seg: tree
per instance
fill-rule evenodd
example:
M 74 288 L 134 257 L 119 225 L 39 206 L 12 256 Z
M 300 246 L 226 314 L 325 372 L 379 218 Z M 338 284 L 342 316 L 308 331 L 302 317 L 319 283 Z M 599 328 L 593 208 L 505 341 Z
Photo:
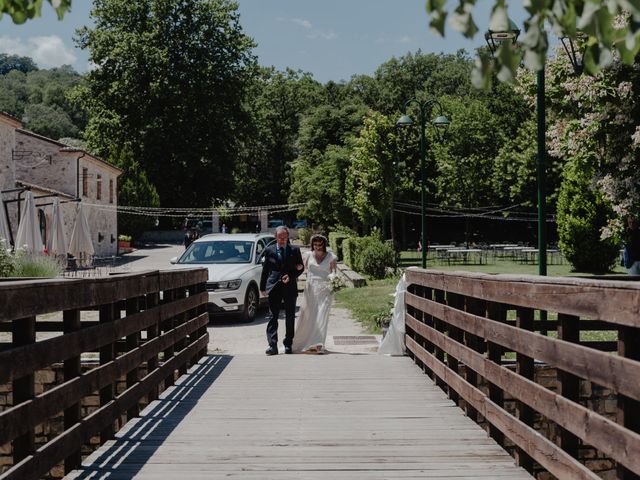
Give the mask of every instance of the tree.
M 409 53 L 399 58 L 392 58 L 378 67 L 375 72 L 373 77 L 362 75 L 354 76 L 346 86 L 350 96 L 358 99 L 374 110 L 387 115 L 392 115 L 402 109 L 406 100 L 422 92 L 438 98 L 444 95 L 460 96 L 477 95 L 470 81 L 470 74 L 472 67 L 472 62 L 466 53 L 462 50 L 453 55 L 447 54 L 425 54 L 419 50 L 414 53 Z
M 23 57 L 15 55 L 11 55 L 4 53 L 0 53 L 0 75 L 5 75 L 11 71 L 16 70 L 25 73 L 37 70 L 38 68 L 33 60 L 29 57 Z
M 69 117 L 66 112 L 59 107 L 53 107 L 43 104 L 34 104 L 27 107 L 22 118 L 25 127 L 29 130 L 52 139 L 59 139 L 63 137 L 76 137 L 78 134 L 78 130 Z
M 335 107 L 329 104 L 322 104 L 312 109 L 302 119 L 298 141 L 298 156 L 292 165 L 290 203 L 303 202 L 307 204 L 298 211 L 299 217 L 307 219 L 318 228 L 327 228 L 338 224 L 349 225 L 352 221 L 352 214 L 345 201 L 345 183 L 350 161 L 353 140 L 361 127 L 364 116 L 367 110 L 364 105 L 345 101 L 341 106 Z
M 367 116 L 359 135 L 355 141 L 346 183 L 346 201 L 356 217 L 364 226 L 366 232 L 376 225 L 384 227 L 386 218 L 392 210 L 395 185 L 395 166 L 397 147 L 395 128 L 395 122 L 379 113 L 371 111 Z
M 78 93 L 91 118 L 84 134 L 89 147 L 103 158 L 108 158 L 123 144 L 131 145 L 134 156 L 157 189 L 164 206 L 210 205 L 216 200 L 229 198 L 233 190 L 232 171 L 237 159 L 248 118 L 243 102 L 246 97 L 246 89 L 255 64 L 252 52 L 253 42 L 242 32 L 236 3 L 226 0 L 144 0 L 133 2 L 114 0 L 95 0 L 92 16 L 96 26 L 80 29 L 76 39 L 78 46 L 90 49 L 90 60 L 98 66 L 87 74 L 87 83 Z
M 578 41 L 585 47 L 584 65 L 586 71 L 593 74 L 611 63 L 615 53 L 625 64 L 631 64 L 640 50 L 640 3 L 626 0 L 549 0 L 542 2 L 524 1 L 529 17 L 524 24 L 524 31 L 520 38 L 520 49 L 527 67 L 535 71 L 539 70 L 545 65 L 549 44 L 545 23 L 549 23 L 553 31 Z M 503 42 L 495 57 L 480 57 L 476 69 L 478 82 L 488 86 L 492 71 L 497 71 L 501 80 L 514 81 L 521 56 L 508 42 Z M 477 0 L 460 0 L 451 17 L 451 25 L 468 38 L 473 38 L 480 29 L 475 24 L 472 13 Z M 426 0 L 426 9 L 431 18 L 429 24 L 433 31 L 444 35 L 448 9 L 447 2 L 440 0 Z M 490 28 L 496 31 L 510 29 L 506 0 L 494 0 Z
M 619 246 L 613 238 L 601 238 L 601 231 L 613 215 L 613 211 L 601 192 L 594 187 L 593 180 L 593 159 L 588 158 L 574 157 L 566 166 L 563 176 L 563 180 L 558 201 L 558 210 L 557 214 L 559 245 L 563 253 L 576 271 L 599 273 L 608 272 L 614 265 L 617 259 Z
M 149 182 L 146 174 L 139 163 L 135 159 L 131 148 L 125 145 L 111 162 L 124 171 L 118 180 L 118 205 L 126 206 L 160 207 L 160 201 L 156 188 Z M 125 213 L 119 213 L 118 220 L 118 228 L 120 233 L 128 234 L 135 238 L 153 226 L 156 219 L 149 216 Z
M 288 69 L 284 73 L 271 68 L 263 68 L 256 77 L 248 94 L 247 104 L 250 105 L 251 122 L 244 137 L 243 152 L 238 160 L 234 174 L 235 186 L 232 199 L 241 204 L 265 205 L 286 203 L 290 188 L 290 172 L 291 164 L 297 155 L 296 141 L 299 133 L 300 119 L 311 107 L 317 105 L 321 99 L 322 87 L 310 74 Z
M 0 18 L 4 14 L 11 16 L 13 22 L 17 24 L 21 24 L 29 20 L 40 16 L 43 0 L 0 0 Z M 55 9 L 59 20 L 61 20 L 66 12 L 71 8 L 71 0 L 47 0 L 50 5 Z

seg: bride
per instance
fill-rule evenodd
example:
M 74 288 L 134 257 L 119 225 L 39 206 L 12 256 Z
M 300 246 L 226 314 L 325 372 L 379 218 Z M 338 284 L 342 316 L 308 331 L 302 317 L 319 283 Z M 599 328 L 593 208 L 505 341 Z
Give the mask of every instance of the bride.
M 327 251 L 327 238 L 321 235 L 312 235 L 311 240 L 311 251 L 305 259 L 305 265 L 307 273 L 306 284 L 304 291 L 292 346 L 294 352 L 304 352 L 323 353 L 326 338 L 329 314 L 334 295 L 329 286 L 329 277 L 331 273 L 335 273 L 337 268 L 337 259 L 332 253 Z

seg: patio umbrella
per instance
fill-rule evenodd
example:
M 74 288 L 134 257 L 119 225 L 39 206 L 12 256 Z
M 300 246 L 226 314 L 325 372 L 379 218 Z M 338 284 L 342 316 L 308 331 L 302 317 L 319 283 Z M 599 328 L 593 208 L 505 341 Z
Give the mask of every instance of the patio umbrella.
M 69 243 L 68 252 L 76 258 L 77 264 L 86 266 L 89 262 L 90 258 L 95 252 L 92 241 L 88 222 L 83 209 L 83 205 L 79 203 L 74 226 Z
M 40 230 L 32 191 L 26 191 L 24 208 L 22 212 L 15 241 L 15 248 L 25 248 L 28 252 L 35 253 L 43 253 L 44 247 Z
M 66 255 L 67 251 L 67 245 L 64 228 L 61 209 L 60 208 L 59 200 L 56 196 L 53 201 L 52 220 L 50 234 L 47 243 L 47 248 L 50 255 L 61 256 Z
M 11 237 L 5 210 L 4 205 L 0 200 L 0 238 L 5 240 L 4 245 L 5 249 L 10 247 L 10 239 Z

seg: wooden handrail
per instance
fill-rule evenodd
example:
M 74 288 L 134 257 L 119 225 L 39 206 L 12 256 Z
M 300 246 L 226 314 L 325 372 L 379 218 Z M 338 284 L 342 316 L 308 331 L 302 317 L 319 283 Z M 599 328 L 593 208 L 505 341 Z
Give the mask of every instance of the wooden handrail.
M 12 383 L 14 405 L 0 413 L 0 445 L 12 441 L 14 465 L 0 475 L 0 479 L 37 479 L 64 460 L 66 472 L 79 466 L 81 446 L 98 434 L 102 444 L 113 435 L 113 423 L 125 414 L 128 420 L 137 414 L 141 400 L 145 403 L 157 397 L 159 391 L 172 383 L 176 374 L 184 373 L 206 353 L 208 341 L 206 304 L 208 299 L 205 287 L 208 276 L 206 268 L 170 271 L 153 271 L 100 278 L 15 281 L 0 281 L 0 324 L 9 325 L 13 340 L 0 351 L 0 383 Z M 42 393 L 36 394 L 34 372 L 64 363 L 64 381 Z M 64 410 L 64 429 L 37 450 L 34 441 L 36 428 L 56 415 Z M 100 391 L 100 407 L 83 418 L 80 414 L 81 400 Z M 80 368 L 80 357 L 88 352 L 99 356 L 99 362 L 83 372 Z M 36 331 L 55 331 L 52 325 L 57 325 L 60 335 L 36 341 Z M 96 311 L 99 321 L 81 322 L 81 312 Z M 48 322 L 37 316 L 62 312 L 63 321 Z M 126 390 L 116 395 L 115 383 L 126 380 Z M 124 340 L 125 350 L 119 356 L 116 346 Z M 47 323 L 46 328 L 38 328 L 39 323 Z
M 640 283 L 617 280 L 480 274 L 464 272 L 442 272 L 409 268 L 406 273 L 408 287 L 405 299 L 406 344 L 409 355 L 458 403 L 465 406 L 468 415 L 487 422 L 490 434 L 502 445 L 504 436 L 517 446 L 514 453 L 518 463 L 533 472 L 535 462 L 558 478 L 600 478 L 579 459 L 579 441 L 598 450 L 617 462 L 619 479 L 636 478 L 640 473 L 640 303 Z M 611 390 L 618 398 L 617 413 L 607 416 L 591 408 L 591 403 L 579 400 L 580 382 L 589 382 Z M 556 368 L 558 389 L 554 391 L 535 382 L 535 365 Z M 533 428 L 536 414 L 557 425 L 558 437 L 549 439 Z M 581 340 L 580 332 L 586 330 L 609 331 L 611 339 L 592 341 Z M 515 399 L 515 408 L 505 406 L 504 398 Z

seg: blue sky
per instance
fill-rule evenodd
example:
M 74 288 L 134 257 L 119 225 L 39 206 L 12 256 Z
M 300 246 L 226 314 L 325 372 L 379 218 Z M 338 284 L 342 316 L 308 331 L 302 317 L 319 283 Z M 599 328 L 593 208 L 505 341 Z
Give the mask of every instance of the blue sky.
M 400 56 L 420 49 L 424 52 L 451 53 L 463 47 L 471 52 L 485 41 L 480 33 L 472 40 L 467 40 L 449 27 L 445 38 L 440 38 L 428 31 L 424 0 L 238 0 L 243 30 L 259 44 L 255 51 L 262 65 L 272 65 L 279 69 L 289 67 L 309 72 L 320 82 L 347 80 L 354 74 L 372 74 L 379 65 L 394 56 Z M 72 40 L 75 29 L 91 22 L 89 14 L 92 2 L 88 0 L 73 0 L 72 9 L 62 21 L 58 21 L 52 9 L 46 4 L 43 9 L 43 17 L 17 26 L 5 15 L 0 22 L 0 52 L 31 56 L 42 69 L 70 63 L 77 71 L 84 72 L 90 67 L 87 52 L 76 49 Z M 488 23 L 492 1 L 482 0 L 473 12 L 481 31 Z M 510 16 L 520 25 L 525 16 L 521 0 L 510 1 Z

